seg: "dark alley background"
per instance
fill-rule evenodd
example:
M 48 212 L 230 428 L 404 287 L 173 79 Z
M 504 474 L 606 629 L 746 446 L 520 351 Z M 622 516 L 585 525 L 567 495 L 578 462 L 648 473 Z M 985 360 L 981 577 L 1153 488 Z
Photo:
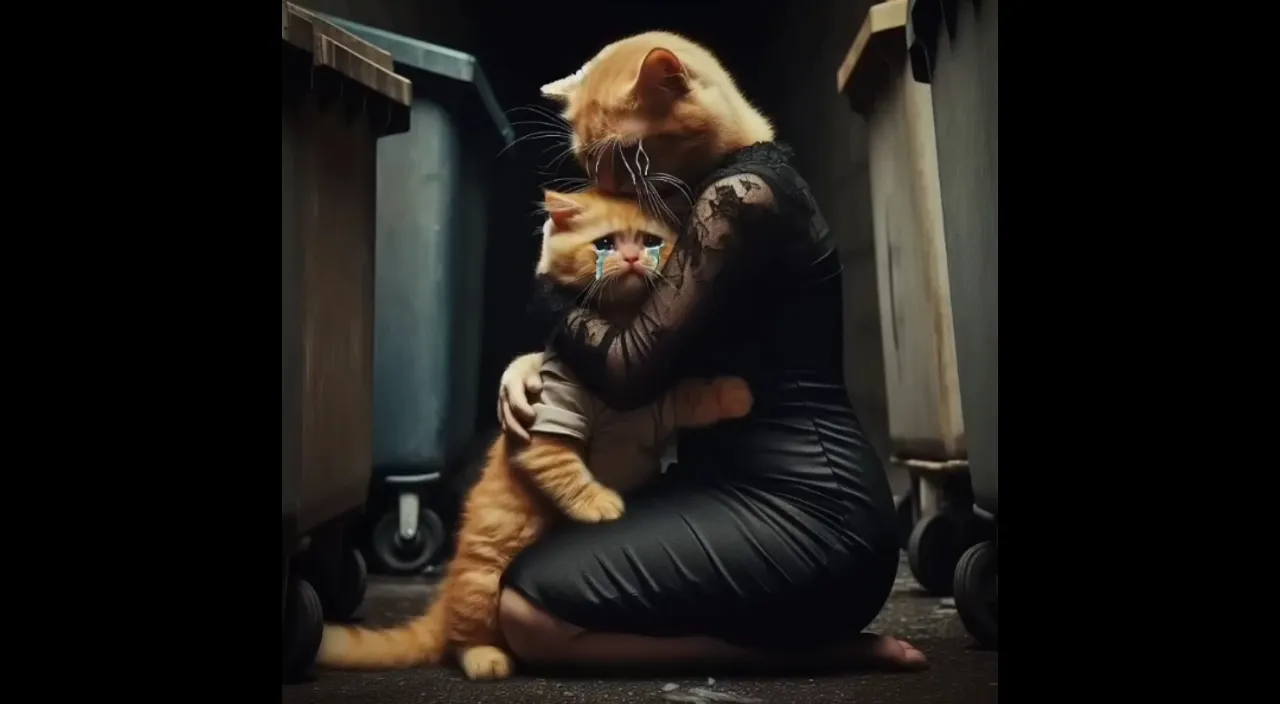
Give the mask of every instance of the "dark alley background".
M 795 149 L 799 166 L 840 241 L 846 274 L 846 371 L 852 399 L 879 450 L 887 448 L 885 390 L 870 213 L 864 125 L 836 91 L 835 72 L 851 44 L 869 0 L 809 0 L 804 3 L 765 2 L 761 0 L 714 1 L 586 2 L 577 1 L 494 3 L 460 0 L 304 0 L 303 6 L 475 55 L 504 110 L 530 105 L 552 107 L 538 95 L 539 86 L 572 72 L 607 42 L 651 28 L 677 32 L 703 44 L 718 55 L 749 98 L 774 121 L 780 138 Z M 538 242 L 535 230 L 539 222 L 533 212 L 540 186 L 552 177 L 538 172 L 551 160 L 546 141 L 526 140 L 502 156 L 500 188 L 507 194 L 491 212 L 485 283 L 484 339 L 476 425 L 494 425 L 492 403 L 501 369 L 512 356 L 536 348 L 541 332 L 527 327 L 524 314 Z M 508 112 L 513 124 L 530 119 L 529 112 Z M 539 128 L 516 124 L 517 136 Z M 558 175 L 574 174 L 571 164 Z

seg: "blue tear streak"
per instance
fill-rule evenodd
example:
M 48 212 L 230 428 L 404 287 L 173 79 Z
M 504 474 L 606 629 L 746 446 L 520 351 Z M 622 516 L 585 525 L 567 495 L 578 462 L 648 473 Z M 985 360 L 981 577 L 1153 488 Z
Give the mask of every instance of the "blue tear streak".
M 660 253 L 664 245 L 665 244 L 658 244 L 660 245 L 645 248 L 645 252 L 650 261 L 652 266 L 656 269 L 659 265 L 660 261 Z

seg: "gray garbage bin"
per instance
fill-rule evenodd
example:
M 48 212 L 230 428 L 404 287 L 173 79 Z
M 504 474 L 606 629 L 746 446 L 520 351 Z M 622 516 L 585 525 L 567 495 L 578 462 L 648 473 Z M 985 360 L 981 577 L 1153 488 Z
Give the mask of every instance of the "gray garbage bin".
M 909 42 L 915 78 L 931 85 L 944 213 L 962 407 L 965 418 L 976 512 L 991 519 L 991 539 L 969 549 L 956 567 L 954 587 L 958 612 L 972 635 L 981 643 L 998 648 L 998 539 L 998 247 L 998 0 L 911 0 Z
M 333 17 L 334 23 L 391 54 L 396 70 L 413 82 L 412 129 L 379 143 L 377 210 L 378 232 L 374 391 L 374 486 L 371 555 L 377 568 L 396 573 L 418 573 L 438 557 L 448 541 L 441 519 L 424 499 L 454 468 L 466 463 L 465 451 L 473 447 L 485 289 L 485 254 L 490 232 L 486 221 L 501 151 L 512 141 L 513 130 L 493 96 L 476 60 L 467 54 Z
M 376 148 L 379 137 L 408 129 L 410 90 L 409 82 L 392 71 L 391 57 L 305 10 L 282 1 L 282 672 L 289 677 L 309 667 L 319 644 L 322 617 L 341 618 L 350 615 L 364 597 L 364 565 L 359 552 L 344 543 L 346 519 L 363 510 L 368 492 L 372 451 L 372 381 Z
M 942 199 L 930 86 L 913 80 L 906 39 L 908 0 L 887 0 L 871 6 L 836 77 L 852 108 L 866 119 L 871 200 L 892 461 L 910 472 L 911 489 L 899 498 L 900 529 L 913 577 L 935 596 L 952 594 L 955 570 L 964 552 L 980 538 L 980 531 L 971 530 L 973 498 L 968 471 L 966 437 L 956 359 Z

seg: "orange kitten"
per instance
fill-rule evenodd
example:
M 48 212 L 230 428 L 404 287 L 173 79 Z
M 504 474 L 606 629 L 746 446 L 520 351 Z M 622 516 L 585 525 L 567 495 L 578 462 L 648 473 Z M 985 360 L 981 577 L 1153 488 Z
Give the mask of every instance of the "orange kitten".
M 354 669 L 384 669 L 438 663 L 449 650 L 455 651 L 465 674 L 473 680 L 509 677 L 513 664 L 503 645 L 497 622 L 501 575 L 515 555 L 538 539 L 548 525 L 562 515 L 584 522 L 608 521 L 621 516 L 625 507 L 619 494 L 641 485 L 659 472 L 661 441 L 677 427 L 697 427 L 747 415 L 752 405 L 751 393 L 742 379 L 684 380 L 655 405 L 622 413 L 607 408 L 574 381 L 568 368 L 548 353 L 542 367 L 544 385 L 528 445 L 512 446 L 501 436 L 491 449 L 483 473 L 465 500 L 456 551 L 440 589 L 440 595 L 423 616 L 402 627 L 380 630 L 327 624 L 317 660 L 321 666 Z M 649 292 L 646 282 L 666 260 L 677 237 L 668 227 L 646 215 L 636 202 L 593 193 L 561 194 L 546 192 L 547 220 L 537 272 L 575 290 L 588 289 L 588 302 L 609 318 L 629 317 Z
M 774 141 L 774 131 L 768 120 L 741 94 L 731 76 L 708 50 L 682 36 L 654 30 L 608 44 L 575 74 L 543 86 L 542 95 L 564 103 L 563 115 L 573 127 L 572 147 L 579 161 L 599 187 L 608 192 L 646 192 L 646 184 L 661 191 L 661 184 L 686 183 L 708 172 L 725 155 L 755 143 Z

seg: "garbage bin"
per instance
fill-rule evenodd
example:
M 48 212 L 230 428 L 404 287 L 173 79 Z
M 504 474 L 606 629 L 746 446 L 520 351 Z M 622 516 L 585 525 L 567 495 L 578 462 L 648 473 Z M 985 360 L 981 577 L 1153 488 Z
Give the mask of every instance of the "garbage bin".
M 949 265 L 962 407 L 966 423 L 976 513 L 990 520 L 990 539 L 968 549 L 955 571 L 956 608 L 969 631 L 983 645 L 997 647 L 998 517 L 998 0 L 912 0 L 908 31 L 913 73 L 918 80 L 929 84 L 932 96 Z
M 913 79 L 906 43 L 907 0 L 890 0 L 871 7 L 837 76 L 839 87 L 867 125 L 871 199 L 892 460 L 910 472 L 912 489 L 899 499 L 900 530 L 913 575 L 928 592 L 944 596 L 952 593 L 954 570 L 966 549 L 975 542 L 977 533 L 971 529 L 973 498 L 967 471 L 966 437 L 957 369 L 945 235 L 930 89 Z
M 346 519 L 362 510 L 367 498 L 371 460 L 375 162 L 378 137 L 408 129 L 410 83 L 392 71 L 391 57 L 297 6 L 282 2 L 282 671 L 288 677 L 308 668 L 318 647 L 323 619 L 349 616 L 364 597 L 364 569 L 361 555 L 344 541 Z
M 474 440 L 485 287 L 485 254 L 490 230 L 486 221 L 494 189 L 494 170 L 503 164 L 497 157 L 513 139 L 513 130 L 493 96 L 477 61 L 468 54 L 332 17 L 332 22 L 390 53 L 396 71 L 412 79 L 411 130 L 380 142 L 378 166 L 378 232 L 374 386 L 374 488 L 370 556 L 378 569 L 395 573 L 419 573 L 441 556 L 449 537 L 428 496 L 457 468 L 473 462 L 468 451 L 486 449 Z M 496 207 L 520 207 L 508 201 Z

